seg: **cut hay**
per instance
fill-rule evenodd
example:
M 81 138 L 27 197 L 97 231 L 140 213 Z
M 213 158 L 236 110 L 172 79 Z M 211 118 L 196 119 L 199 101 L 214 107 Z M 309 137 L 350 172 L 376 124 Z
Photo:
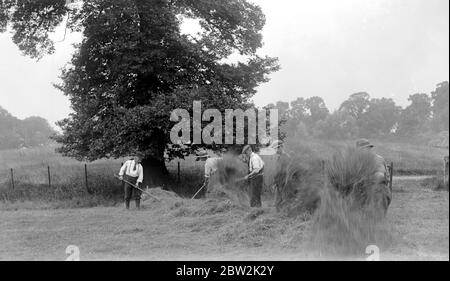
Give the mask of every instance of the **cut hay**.
M 348 147 L 347 149 L 336 152 L 332 157 L 332 159 L 326 163 L 326 170 L 330 186 L 334 188 L 343 195 L 346 196 L 363 186 L 367 186 L 373 180 L 373 176 L 377 171 L 377 165 L 376 160 L 373 154 L 367 151 L 351 147 Z
M 379 180 L 377 176 L 379 172 L 377 156 L 369 151 L 358 149 L 351 146 L 346 149 L 335 153 L 330 161 L 326 162 L 326 168 L 328 183 L 328 187 L 333 189 L 340 193 L 345 198 L 351 202 L 353 208 L 364 208 L 368 211 L 369 209 L 376 216 L 382 217 L 389 206 L 389 195 L 387 189 L 387 185 Z
M 156 187 L 158 188 L 147 188 L 146 187 L 145 192 L 142 193 L 141 198 L 142 201 L 153 200 L 155 200 L 155 197 L 161 200 L 171 200 L 179 198 L 179 196 L 175 193 L 171 191 L 164 190 L 160 187 Z
M 241 217 L 236 217 L 235 222 L 222 228 L 218 234 L 217 238 L 219 243 L 224 245 L 228 245 L 232 244 L 250 248 L 264 247 L 269 248 L 273 246 L 279 247 L 280 246 L 290 250 L 303 247 L 308 231 L 308 218 L 303 217 L 289 218 L 283 215 L 274 213 L 270 208 L 253 209 Z
M 225 155 L 222 159 L 218 164 L 218 169 L 215 174 L 217 179 L 220 184 L 227 184 L 232 183 L 239 179 L 243 178 L 248 172 L 248 167 L 246 163 L 245 163 L 237 157 L 230 155 Z
M 366 151 L 350 147 L 345 150 L 336 152 L 327 164 L 326 169 L 328 181 L 327 188 L 322 189 L 320 195 L 320 204 L 314 215 L 312 224 L 311 241 L 314 249 L 328 254 L 345 255 L 359 254 L 364 253 L 366 247 L 370 245 L 376 245 L 381 248 L 390 244 L 392 240 L 391 233 L 383 219 L 388 203 L 385 202 L 386 197 L 384 193 L 385 187 L 377 182 L 374 176 L 377 171 L 376 155 Z
M 207 198 L 226 198 L 240 205 L 248 205 L 247 186 L 247 182 L 241 179 L 247 174 L 247 165 L 238 158 L 231 155 L 225 155 L 222 160 L 218 164 L 218 169 L 211 178 L 207 190 Z
M 319 191 L 324 185 L 323 170 L 321 167 L 321 162 L 319 159 L 309 156 L 302 155 L 295 157 L 289 157 L 289 162 L 286 158 L 281 160 L 278 169 L 274 175 L 273 184 L 279 188 L 275 192 L 275 206 L 278 212 L 281 212 L 291 217 L 294 216 L 301 216 L 307 213 L 312 213 L 317 207 L 319 200 Z M 288 162 L 287 165 L 283 162 Z
M 375 245 L 381 249 L 385 249 L 393 244 L 392 230 L 385 220 L 380 220 L 369 211 L 354 209 L 352 202 L 343 197 L 339 192 L 331 189 L 323 189 L 321 196 L 321 202 L 319 207 L 316 211 L 312 220 L 312 224 L 310 236 L 310 246 L 313 251 L 317 251 L 319 255 L 336 256 L 359 256 L 364 255 L 366 247 L 370 245 Z

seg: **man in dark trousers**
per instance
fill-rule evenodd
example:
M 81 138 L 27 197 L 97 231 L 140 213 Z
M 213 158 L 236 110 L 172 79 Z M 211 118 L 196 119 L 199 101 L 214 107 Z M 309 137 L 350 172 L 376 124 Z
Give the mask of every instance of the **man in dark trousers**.
M 122 180 L 127 180 L 123 182 L 124 186 L 124 192 L 125 206 L 128 210 L 130 206 L 130 200 L 134 199 L 136 204 L 136 208 L 140 210 L 140 205 L 141 191 L 128 183 L 134 184 L 139 187 L 142 185 L 143 179 L 143 168 L 141 164 L 142 159 L 142 155 L 136 155 L 132 159 L 125 162 L 121 168 L 119 174 L 119 178 Z
M 264 163 L 260 156 L 254 153 L 250 145 L 246 145 L 242 150 L 242 154 L 246 155 L 248 160 L 248 168 L 249 174 L 244 178 L 249 181 L 250 205 L 252 207 L 261 207 L 261 196 L 263 185 L 263 181 Z

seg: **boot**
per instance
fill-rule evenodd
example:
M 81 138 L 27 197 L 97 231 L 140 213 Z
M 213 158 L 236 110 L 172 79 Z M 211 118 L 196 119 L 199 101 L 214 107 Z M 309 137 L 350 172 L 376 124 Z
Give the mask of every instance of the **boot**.
M 137 207 L 135 208 L 140 209 L 140 200 L 138 199 L 135 200 L 136 206 Z
M 128 210 L 130 207 L 130 200 L 126 200 L 125 203 L 125 208 Z

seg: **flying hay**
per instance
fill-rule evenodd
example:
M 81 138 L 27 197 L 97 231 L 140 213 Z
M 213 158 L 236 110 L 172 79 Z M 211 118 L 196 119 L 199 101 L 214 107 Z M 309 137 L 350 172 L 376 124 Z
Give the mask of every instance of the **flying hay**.
M 366 247 L 370 245 L 376 245 L 384 248 L 392 242 L 391 232 L 383 219 L 386 211 L 385 197 L 383 193 L 384 187 L 373 178 L 377 171 L 377 165 L 375 155 L 366 151 L 350 147 L 344 150 L 336 152 L 326 166 L 326 170 L 328 179 L 327 188 L 322 189 L 320 193 L 320 204 L 313 217 L 311 237 L 311 241 L 314 249 L 328 254 L 345 255 L 364 253 Z

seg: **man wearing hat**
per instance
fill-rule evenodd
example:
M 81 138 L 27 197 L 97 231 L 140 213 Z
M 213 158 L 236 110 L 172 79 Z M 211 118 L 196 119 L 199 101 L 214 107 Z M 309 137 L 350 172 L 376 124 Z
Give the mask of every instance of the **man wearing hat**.
M 245 176 L 245 180 L 248 180 L 249 184 L 250 198 L 250 207 L 261 207 L 261 196 L 263 184 L 263 179 L 264 163 L 260 156 L 254 153 L 250 145 L 245 145 L 242 151 L 242 154 L 246 155 L 248 160 L 248 170 L 249 172 L 247 176 Z
M 222 157 L 210 157 L 206 151 L 202 151 L 198 153 L 197 154 L 196 161 L 205 161 L 204 170 L 204 182 L 202 186 L 199 191 L 201 190 L 205 190 L 203 193 L 204 195 L 206 192 L 206 189 L 209 183 L 211 177 L 218 169 L 219 162 L 222 160 Z
M 369 151 L 374 154 L 376 160 L 377 168 L 376 172 L 374 176 L 376 183 L 383 187 L 382 194 L 382 204 L 385 212 L 386 212 L 391 202 L 392 198 L 392 191 L 390 187 L 389 180 L 389 171 L 387 167 L 385 159 L 381 156 L 373 152 L 374 145 L 370 143 L 370 141 L 366 139 L 359 139 L 356 143 L 357 148 Z
M 128 210 L 130 206 L 130 200 L 134 199 L 136 204 L 136 208 L 140 210 L 141 191 L 128 183 L 135 183 L 138 187 L 142 184 L 143 180 L 143 168 L 141 164 L 143 156 L 139 154 L 135 156 L 134 155 L 133 159 L 126 161 L 122 166 L 119 172 L 119 178 L 122 180 L 127 180 L 123 182 L 124 186 L 124 192 L 125 206 Z

